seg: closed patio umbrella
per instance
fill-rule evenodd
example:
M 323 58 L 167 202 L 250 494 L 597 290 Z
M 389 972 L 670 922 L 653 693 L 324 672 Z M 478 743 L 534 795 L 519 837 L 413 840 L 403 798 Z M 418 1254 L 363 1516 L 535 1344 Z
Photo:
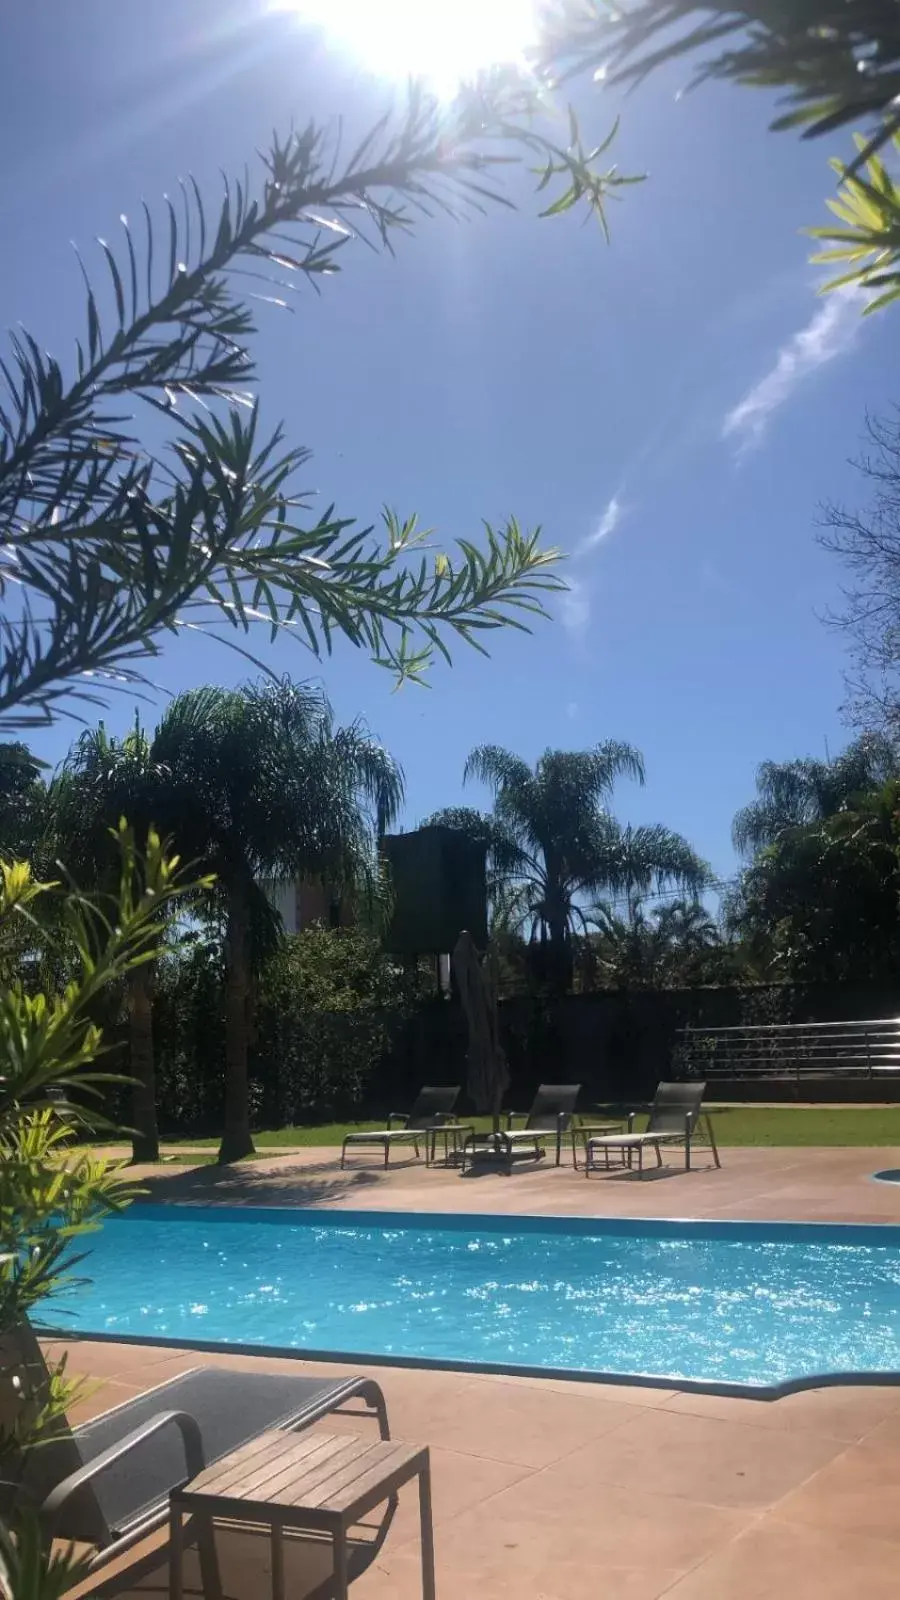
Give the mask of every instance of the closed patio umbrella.
M 452 957 L 453 972 L 468 1025 L 467 1090 L 478 1112 L 492 1114 L 494 1133 L 499 1130 L 500 1108 L 510 1080 L 505 1054 L 500 1043 L 498 1008 L 498 986 L 496 957 L 492 949 L 482 958 L 469 932 L 463 930 L 459 936 Z

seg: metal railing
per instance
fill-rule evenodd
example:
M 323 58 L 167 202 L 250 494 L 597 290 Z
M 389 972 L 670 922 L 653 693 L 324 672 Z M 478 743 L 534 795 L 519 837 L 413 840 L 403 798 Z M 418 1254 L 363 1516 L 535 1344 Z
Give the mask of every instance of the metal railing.
M 900 1073 L 900 1017 L 850 1022 L 767 1024 L 720 1028 L 685 1028 L 678 1030 L 675 1063 L 681 1075 L 692 1078 L 800 1079 L 830 1077 L 873 1077 Z

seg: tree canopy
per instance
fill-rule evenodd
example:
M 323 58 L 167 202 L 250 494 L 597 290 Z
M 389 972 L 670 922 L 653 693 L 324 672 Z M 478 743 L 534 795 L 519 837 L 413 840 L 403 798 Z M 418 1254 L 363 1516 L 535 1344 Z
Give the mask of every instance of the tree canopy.
M 878 734 L 863 734 L 833 759 L 802 758 L 784 762 L 765 761 L 758 769 L 756 777 L 757 798 L 736 813 L 732 827 L 734 846 L 740 854 L 751 855 L 765 847 L 775 844 L 786 831 L 825 820 L 843 809 L 856 797 L 900 776 L 900 754 L 892 741 Z
M 668 884 L 696 893 L 710 880 L 710 870 L 682 836 L 660 825 L 634 827 L 620 824 L 605 806 L 620 775 L 643 783 L 644 765 L 640 752 L 627 742 L 607 741 L 585 752 L 547 750 L 533 767 L 512 752 L 495 745 L 479 746 L 469 756 L 463 777 L 487 784 L 494 792 L 494 812 L 485 816 L 466 807 L 437 813 L 428 820 L 458 826 L 488 846 L 489 881 L 496 925 L 524 935 L 544 948 L 548 979 L 560 989 L 572 982 L 572 936 L 586 927 L 586 903 L 602 894 L 622 895 L 628 900 Z

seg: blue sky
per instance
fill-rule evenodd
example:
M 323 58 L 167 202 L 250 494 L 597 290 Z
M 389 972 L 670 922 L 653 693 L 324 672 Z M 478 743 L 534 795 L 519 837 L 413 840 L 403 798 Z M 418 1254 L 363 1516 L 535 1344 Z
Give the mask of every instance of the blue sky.
M 834 750 L 848 735 L 839 718 L 846 645 L 818 617 L 839 595 L 841 569 L 813 541 L 818 504 L 862 492 L 846 459 L 856 451 L 865 416 L 896 399 L 897 312 L 862 325 L 852 304 L 818 299 L 801 225 L 822 221 L 834 141 L 810 145 L 765 131 L 771 105 L 764 95 L 717 87 L 679 96 L 684 72 L 659 76 L 621 104 L 599 89 L 579 93 L 585 126 L 600 136 L 622 109 L 616 156 L 623 170 L 650 174 L 611 208 L 612 244 L 571 217 L 538 222 L 535 204 L 463 225 L 427 221 L 392 261 L 355 247 L 321 297 L 303 293 L 292 316 L 261 308 L 258 353 L 265 420 L 315 452 L 306 479 L 326 503 L 369 522 L 385 501 L 451 537 L 513 514 L 567 552 L 572 592 L 532 637 L 497 635 L 489 662 L 460 647 L 452 670 L 436 668 L 431 689 L 393 692 L 389 678 L 347 646 L 322 666 L 289 643 L 268 658 L 297 677 L 321 677 L 342 720 L 361 714 L 406 767 L 409 822 L 462 798 L 462 763 L 474 743 L 502 742 L 532 760 L 548 745 L 580 749 L 608 736 L 633 740 L 647 758 L 647 788 L 621 785 L 615 809 L 630 821 L 659 820 L 684 831 L 724 875 L 733 869 L 730 817 L 750 797 L 759 760 Z M 363 121 L 390 91 L 344 53 L 252 0 L 154 0 L 153 6 L 38 0 L 3 14 L 6 91 L 0 106 L 8 225 L 0 281 L 7 323 L 22 322 L 48 349 L 65 356 L 83 319 L 83 299 L 69 243 L 115 236 L 119 213 L 134 214 L 142 195 L 154 203 L 187 170 L 214 196 L 220 167 L 238 172 L 272 131 L 313 115 Z M 242 681 L 246 664 L 219 645 L 183 638 L 153 668 L 161 697 L 191 683 Z M 76 730 L 65 722 L 32 742 L 46 759 L 58 759 Z M 123 699 L 106 716 L 115 729 L 131 722 L 133 706 Z

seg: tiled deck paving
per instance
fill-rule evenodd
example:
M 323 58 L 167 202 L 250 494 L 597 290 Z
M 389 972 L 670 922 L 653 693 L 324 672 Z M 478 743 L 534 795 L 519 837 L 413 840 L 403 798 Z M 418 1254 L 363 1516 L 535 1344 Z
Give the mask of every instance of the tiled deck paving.
M 386 1391 L 394 1434 L 432 1446 L 439 1596 L 573 1600 L 602 1595 L 618 1600 L 821 1600 L 896 1600 L 900 1592 L 900 1387 L 832 1388 L 761 1402 L 614 1386 L 372 1367 Z M 724 1170 L 676 1174 L 674 1154 L 663 1179 L 593 1178 L 547 1166 L 470 1180 L 400 1162 L 385 1176 L 375 1164 L 339 1174 L 334 1151 L 315 1151 L 256 1164 L 223 1177 L 211 1169 L 166 1171 L 151 1182 L 155 1198 L 408 1209 L 900 1221 L 900 1190 L 870 1182 L 869 1173 L 900 1164 L 900 1150 L 727 1150 Z M 80 1341 L 72 1347 L 71 1368 L 105 1382 L 84 1409 L 98 1411 L 197 1363 L 328 1372 L 326 1367 L 223 1354 L 212 1356 Z M 360 1600 L 409 1600 L 420 1592 L 414 1497 L 407 1495 L 377 1563 L 353 1589 Z M 257 1542 L 228 1556 L 228 1593 L 267 1595 L 263 1548 Z M 141 1587 L 160 1595 L 165 1576 L 162 1568 Z

